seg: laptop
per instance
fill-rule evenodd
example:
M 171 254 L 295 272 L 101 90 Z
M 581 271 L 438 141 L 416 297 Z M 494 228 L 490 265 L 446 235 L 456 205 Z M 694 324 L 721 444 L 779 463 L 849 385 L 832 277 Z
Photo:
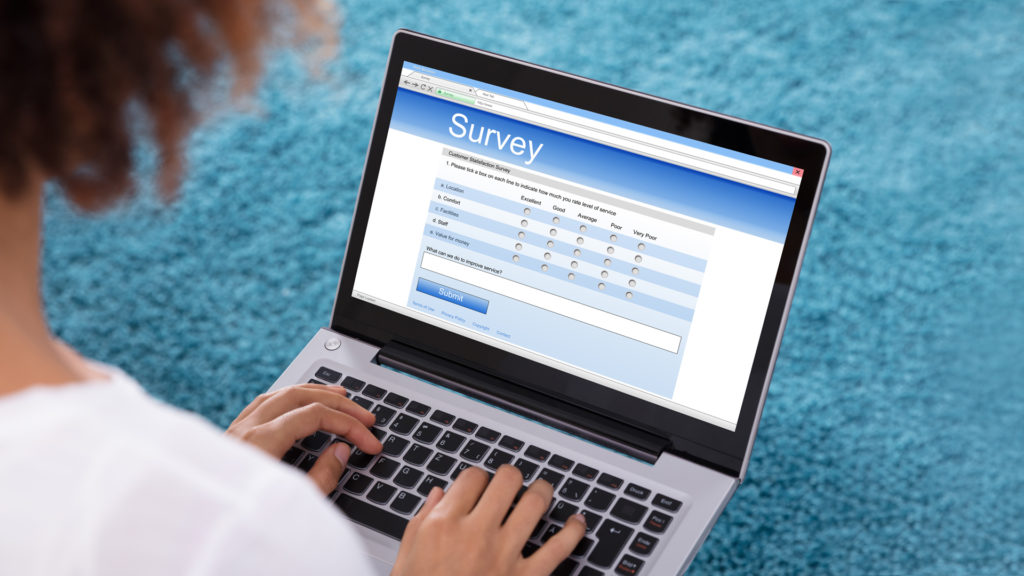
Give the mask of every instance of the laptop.
M 351 398 L 378 416 L 374 432 L 385 448 L 379 456 L 354 451 L 348 469 L 329 499 L 356 523 L 381 574 L 389 572 L 403 531 L 433 485 L 446 487 L 468 466 L 493 471 L 506 462 L 519 468 L 528 484 L 540 477 L 555 485 L 555 501 L 523 550 L 530 555 L 576 511 L 587 517 L 588 534 L 555 574 L 669 575 L 684 572 L 747 472 L 754 439 L 830 155 L 825 142 L 400 29 L 394 36 L 329 326 L 319 329 L 270 390 L 307 382 L 345 386 Z M 307 470 L 333 436 L 320 432 L 298 442 L 284 461 Z

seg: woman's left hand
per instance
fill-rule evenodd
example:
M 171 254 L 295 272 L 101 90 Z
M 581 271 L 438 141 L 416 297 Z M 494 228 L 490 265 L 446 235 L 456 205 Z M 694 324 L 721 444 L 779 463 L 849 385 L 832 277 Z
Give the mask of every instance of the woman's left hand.
M 343 387 L 312 384 L 304 384 L 262 394 L 246 407 L 232 423 L 226 433 L 258 447 L 279 460 L 295 442 L 320 430 L 326 431 L 345 438 L 362 451 L 371 454 L 380 452 L 382 445 L 368 429 L 375 424 L 375 416 L 348 398 Z M 330 493 L 338 483 L 350 455 L 350 447 L 340 442 L 325 448 L 308 474 L 325 494 Z

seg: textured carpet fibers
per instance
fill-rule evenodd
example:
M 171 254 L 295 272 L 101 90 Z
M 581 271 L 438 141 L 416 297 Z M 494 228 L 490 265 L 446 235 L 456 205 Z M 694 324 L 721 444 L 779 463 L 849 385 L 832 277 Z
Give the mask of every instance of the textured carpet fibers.
M 328 320 L 390 36 L 398 27 L 407 27 L 651 93 L 829 139 L 835 152 L 747 478 L 692 565 L 692 574 L 1011 574 L 1024 572 L 1024 390 L 1017 364 L 1024 345 L 1024 166 L 1023 11 L 1018 2 L 863 3 L 859 2 L 594 2 L 558 5 L 544 1 L 433 3 L 357 0 L 344 5 L 341 58 L 317 81 L 292 54 L 274 53 L 258 99 L 243 110 L 223 106 L 187 144 L 191 171 L 176 204 L 161 208 L 144 177 L 135 200 L 100 217 L 83 219 L 52 193 L 46 210 L 45 293 L 54 330 L 86 354 L 124 367 L 157 396 L 225 425 L 252 397 L 266 388 L 318 327 Z M 153 157 L 140 151 L 140 173 L 145 175 Z

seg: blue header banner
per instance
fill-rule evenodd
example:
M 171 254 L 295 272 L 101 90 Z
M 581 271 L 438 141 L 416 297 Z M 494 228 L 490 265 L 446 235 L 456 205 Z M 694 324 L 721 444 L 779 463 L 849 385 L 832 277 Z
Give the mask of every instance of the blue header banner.
M 640 202 L 782 243 L 786 236 L 796 199 L 703 173 L 449 101 L 400 88 L 397 95 L 391 123 L 391 128 L 480 154 L 513 165 L 520 166 Z
M 429 76 L 484 89 L 490 92 L 526 102 L 530 102 L 616 126 L 714 153 L 776 170 L 788 175 L 792 173 L 792 167 L 762 158 L 706 143 L 701 141 L 654 129 L 648 127 L 541 98 L 525 93 L 511 90 L 469 78 L 406 61 L 402 64 L 406 68 L 423 73 Z

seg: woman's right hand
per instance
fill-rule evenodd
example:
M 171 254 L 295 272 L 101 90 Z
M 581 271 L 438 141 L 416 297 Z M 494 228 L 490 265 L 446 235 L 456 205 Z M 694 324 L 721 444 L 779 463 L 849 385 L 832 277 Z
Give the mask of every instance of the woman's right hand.
M 488 474 L 479 468 L 468 468 L 462 472 L 446 493 L 437 487 L 432 490 L 419 513 L 410 521 L 404 534 L 392 576 L 444 575 L 449 576 L 486 574 L 495 576 L 518 575 L 543 576 L 551 573 L 572 551 L 585 535 L 586 522 L 580 514 L 569 517 L 564 527 L 528 558 L 522 557 L 522 549 L 538 522 L 548 510 L 553 496 L 553 487 L 544 480 L 537 480 L 525 491 L 512 512 L 508 512 L 523 481 L 521 473 L 513 466 L 503 465 L 488 484 Z

